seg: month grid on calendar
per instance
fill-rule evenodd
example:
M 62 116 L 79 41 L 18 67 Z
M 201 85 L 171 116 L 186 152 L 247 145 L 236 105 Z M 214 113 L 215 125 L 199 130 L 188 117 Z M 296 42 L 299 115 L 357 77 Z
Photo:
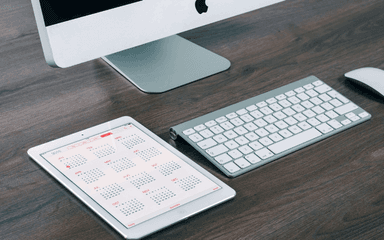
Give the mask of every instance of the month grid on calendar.
M 126 124 L 91 137 L 43 154 L 42 155 L 46 160 L 127 228 L 135 226 L 156 216 L 186 204 L 219 189 L 219 186 L 145 133 L 133 124 Z

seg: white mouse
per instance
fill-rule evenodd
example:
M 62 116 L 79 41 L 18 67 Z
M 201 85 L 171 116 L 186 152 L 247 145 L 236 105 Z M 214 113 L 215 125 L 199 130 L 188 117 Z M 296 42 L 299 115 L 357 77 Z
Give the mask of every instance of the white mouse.
M 345 73 L 345 77 L 349 78 L 356 81 L 357 83 L 361 83 L 363 85 L 368 86 L 368 89 L 372 89 L 377 93 L 383 97 L 384 97 L 384 71 L 380 69 L 376 68 L 368 67 L 364 67 L 366 68 L 362 68 L 358 69 Z

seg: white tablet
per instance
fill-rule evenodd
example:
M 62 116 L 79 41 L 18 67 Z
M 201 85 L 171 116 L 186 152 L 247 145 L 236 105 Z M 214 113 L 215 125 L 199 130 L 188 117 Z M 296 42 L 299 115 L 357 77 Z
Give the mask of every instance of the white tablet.
M 27 154 L 117 231 L 126 239 L 138 239 L 230 199 L 235 196 L 236 192 L 192 161 L 130 117 L 122 117 L 111 121 L 29 149 Z

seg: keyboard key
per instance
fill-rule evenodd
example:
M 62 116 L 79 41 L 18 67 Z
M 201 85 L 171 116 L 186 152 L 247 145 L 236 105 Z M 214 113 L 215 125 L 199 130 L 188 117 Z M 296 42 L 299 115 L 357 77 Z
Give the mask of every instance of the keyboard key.
M 267 146 L 273 143 L 273 142 L 270 138 L 266 137 L 262 138 L 258 141 L 265 146 Z
M 279 101 L 279 103 L 280 105 L 285 108 L 291 106 L 292 104 L 291 103 L 284 99 L 285 100 Z
M 233 129 L 237 134 L 242 135 L 248 133 L 248 129 L 247 131 L 243 126 L 239 126 L 241 127 L 238 127 L 234 129 Z
M 358 115 L 362 118 L 369 116 L 370 115 L 366 112 L 363 112 Z
M 315 127 L 320 131 L 325 134 L 326 133 L 330 132 L 334 130 L 332 127 L 325 123 L 322 124 Z
M 301 128 L 301 129 L 306 130 L 312 127 L 310 126 L 312 125 L 310 125 L 305 121 L 301 122 L 297 125 Z
M 240 146 L 239 145 L 239 144 L 232 140 L 229 141 L 223 144 L 230 149 L 235 149 Z
M 327 111 L 328 111 L 334 108 L 333 105 L 332 105 L 327 102 L 322 104 L 321 103 L 321 107 L 325 109 Z
M 316 118 L 312 118 L 306 121 L 313 126 L 316 126 L 320 124 L 321 122 L 316 119 Z
M 278 101 L 273 97 L 268 99 L 265 101 L 269 104 L 272 104 Z
M 217 124 L 216 123 L 214 120 L 212 120 L 207 122 L 204 124 L 208 127 L 211 127 Z
M 286 92 L 285 94 L 287 97 L 291 97 L 295 95 L 296 93 L 295 92 L 291 90 L 291 91 Z
M 249 112 L 245 109 L 241 109 L 235 112 L 239 115 L 247 114 L 245 113 Z
M 319 114 L 321 115 L 316 116 L 317 119 L 322 122 L 326 122 L 330 120 L 330 118 L 329 118 L 323 114 Z
M 279 111 L 283 109 L 278 103 L 274 103 L 268 106 L 274 111 Z
M 240 170 L 240 169 L 235 163 L 231 162 L 229 163 L 228 163 L 224 165 L 223 165 L 230 173 L 234 173 Z
M 274 134 L 269 135 L 269 138 L 275 142 L 277 142 L 283 139 L 283 137 L 277 133 L 272 133 Z
M 223 154 L 216 157 L 215 156 L 215 160 L 221 164 L 224 164 L 232 160 L 232 158 L 227 154 L 225 153 Z
M 193 142 L 197 142 L 203 140 L 204 139 L 200 134 L 196 133 L 194 134 L 193 134 L 189 136 L 188 136 Z
M 359 117 L 353 113 L 349 113 L 352 115 L 348 116 L 348 117 L 350 120 L 355 121 L 359 120 L 361 118 Z M 347 113 L 346 117 L 348 115 Z
M 317 92 L 312 89 L 305 92 L 305 93 L 311 97 L 315 97 L 315 96 L 319 95 Z
M 259 108 L 260 108 L 264 107 L 268 105 L 265 101 L 262 101 L 256 104 Z
M 308 90 L 313 88 L 315 87 L 311 84 L 307 84 L 303 86 L 305 87 L 304 88 Z
M 222 144 L 218 145 L 207 150 L 206 151 L 210 156 L 214 157 L 223 153 L 227 152 L 229 149 Z
M 248 141 L 244 136 L 240 136 L 240 137 L 234 139 L 235 141 L 241 145 L 243 145 L 249 143 L 249 139 Z
M 351 103 L 349 103 L 334 109 L 334 111 L 341 115 L 342 115 L 358 108 L 355 104 Z
M 263 137 L 269 135 L 269 132 L 264 129 L 265 128 L 262 128 L 258 129 L 254 132 L 257 134 L 261 137 Z
M 261 111 L 256 110 L 250 113 L 253 117 L 257 119 L 262 117 L 265 115 L 260 112 Z
M 342 102 L 345 103 L 349 103 L 350 101 L 339 93 L 333 90 L 327 93 L 331 96 L 331 97 L 336 98 Z
M 260 137 L 258 135 L 253 132 L 251 132 L 249 133 L 244 135 L 249 141 L 253 141 L 258 139 Z
M 339 93 L 334 90 L 332 90 L 326 93 L 333 98 L 337 98 L 336 97 L 338 94 Z
M 351 118 L 350 119 L 355 122 L 356 121 L 360 119 L 358 116 L 355 116 Z
M 243 121 L 248 122 L 252 122 L 250 121 L 256 120 L 248 114 L 245 114 L 240 117 Z
M 268 125 L 268 123 L 262 119 L 258 119 L 253 122 L 259 127 L 262 127 Z
M 242 168 L 246 168 L 246 167 L 250 166 L 250 164 L 247 160 L 243 158 L 240 158 L 234 161 L 238 166 Z
M 263 148 L 263 145 L 258 142 L 259 141 L 255 141 L 249 144 L 249 146 L 255 150 L 259 150 L 259 149 Z
M 319 86 L 323 84 L 324 83 L 320 80 L 318 80 L 312 83 L 314 86 Z
M 246 109 L 251 112 L 252 111 L 256 110 L 257 108 L 257 106 L 255 105 L 251 105 L 246 108 Z
M 343 103 L 336 99 L 332 99 L 334 100 L 329 101 L 333 106 L 338 107 L 342 105 L 343 105 Z
M 277 119 L 271 115 L 269 115 L 263 118 L 263 119 L 269 123 L 273 123 L 277 121 Z
M 347 114 L 345 114 L 345 117 L 349 118 L 350 120 L 351 118 L 352 117 L 356 116 L 356 114 L 352 112 L 351 112 Z
M 320 94 L 328 91 L 331 90 L 331 87 L 327 86 L 329 85 L 323 84 L 322 85 L 314 88 L 316 91 L 320 93 Z
M 321 105 L 319 104 L 323 103 L 323 101 L 317 97 L 314 97 L 309 100 L 309 101 L 316 105 Z
M 329 121 L 328 124 L 334 128 L 337 129 L 343 126 L 343 125 L 336 120 L 332 119 L 334 120 Z
M 306 142 L 322 135 L 319 131 L 314 128 L 309 129 L 298 134 L 291 137 L 285 139 L 279 142 L 273 144 L 267 147 L 274 153 L 277 154 L 285 151 L 289 149 L 297 146 Z
M 301 128 L 300 128 L 296 125 L 294 125 L 292 126 L 287 129 L 293 133 L 294 134 L 298 134 L 296 133 L 302 132 Z
M 287 138 L 293 135 L 291 132 L 286 129 L 279 131 L 278 133 L 284 137 Z
M 244 120 L 243 122 L 240 118 L 233 118 L 235 119 L 231 119 L 230 122 L 236 126 L 239 126 L 244 124 Z
M 288 127 L 288 123 L 287 125 L 284 121 L 279 121 L 275 123 L 274 123 L 278 128 L 283 129 L 287 127 Z
M 227 118 L 224 116 L 220 117 L 214 120 L 217 121 L 215 122 L 222 123 L 227 121 Z
M 245 145 L 238 148 L 238 150 L 239 150 L 244 154 L 248 154 L 252 152 L 253 152 L 253 148 L 252 150 L 249 146 Z
M 300 122 L 305 120 L 308 118 L 301 113 L 299 113 L 292 116 L 296 119 L 296 120 Z
M 315 114 L 312 110 L 307 110 L 302 113 L 309 118 L 311 118 L 315 116 L 316 116 L 316 112 Z
M 283 120 L 290 125 L 293 125 L 298 123 L 299 122 L 292 117 L 288 117 Z
M 278 131 L 279 130 L 276 126 L 271 124 L 271 125 L 266 126 L 265 129 L 271 133 L 274 133 Z
M 272 115 L 274 116 L 280 120 L 285 118 L 288 116 L 283 113 L 284 112 L 279 111 L 277 112 L 276 112 Z
M 325 110 L 319 106 L 316 106 L 312 108 L 312 111 L 317 112 L 315 113 L 320 114 L 324 112 L 325 112 Z
M 304 102 L 299 103 L 306 108 L 309 109 L 313 107 L 314 107 L 314 103 L 313 105 L 312 103 L 308 101 L 304 101 Z
M 292 114 L 296 114 L 296 113 L 292 108 L 289 107 L 283 110 L 283 112 L 289 116 L 294 115 Z
M 262 160 L 263 158 L 263 160 L 273 156 L 274 154 L 266 148 L 263 148 L 263 149 L 256 151 L 255 154 L 261 158 Z
M 245 157 L 250 163 L 254 164 L 261 161 L 261 159 L 254 154 L 253 153 L 251 154 L 245 156 Z
M 224 134 L 225 136 L 230 139 L 234 138 L 238 136 L 234 131 L 230 130 L 226 132 L 224 132 Z
M 297 112 L 301 112 L 305 110 L 305 109 L 302 105 L 298 104 L 294 105 L 291 107 L 291 108 Z
M 188 129 L 183 131 L 183 132 L 185 135 L 189 135 L 196 132 L 195 131 L 195 130 L 191 128 Z
M 213 138 L 216 142 L 221 143 L 222 143 L 228 140 L 224 135 L 220 134 L 213 137 Z
M 332 110 L 325 113 L 328 117 L 329 117 L 333 119 L 334 118 L 338 117 L 339 115 Z
M 213 133 L 218 134 L 222 133 L 223 131 L 224 133 L 224 129 L 219 126 L 216 125 L 216 126 L 211 127 L 210 129 Z
M 204 138 L 209 138 L 215 135 L 209 130 L 207 129 L 204 130 L 199 132 Z
M 206 139 L 197 143 L 197 145 L 203 149 L 206 149 L 216 145 L 218 143 L 211 138 L 208 139 Z
M 346 119 L 340 122 L 344 125 L 347 125 L 351 123 L 352 122 L 348 119 Z
M 306 94 L 304 93 L 300 93 L 296 96 L 299 98 L 304 101 L 304 100 L 308 100 L 310 97 Z
M 290 102 L 293 104 L 296 104 L 300 102 L 300 99 L 295 96 L 291 97 L 289 97 L 288 100 Z
M 236 150 L 232 150 L 228 152 L 228 155 L 232 156 L 231 157 L 236 159 L 237 158 L 241 157 L 243 155 L 239 150 L 235 149 Z
M 194 127 L 195 130 L 198 131 L 204 130 L 206 127 L 205 125 L 201 124 L 199 125 Z
M 285 99 L 287 97 L 283 94 L 279 94 L 281 95 L 277 95 L 276 98 L 276 99 L 280 101 L 281 100 Z
M 253 131 L 259 128 L 253 123 L 248 123 L 243 126 L 249 131 Z
M 337 93 L 335 97 L 339 100 L 344 103 L 348 103 L 350 101 L 348 99 L 341 95 L 342 94 Z
M 237 114 L 233 112 L 226 115 L 226 117 L 230 119 L 237 117 Z
M 331 100 L 332 99 L 328 94 L 324 93 L 324 94 L 319 95 L 319 98 L 326 102 L 327 101 Z
M 297 93 L 301 93 L 305 91 L 306 90 L 302 87 L 300 87 L 293 90 Z
M 273 109 L 272 111 L 269 107 L 264 107 L 259 110 L 263 113 L 263 114 L 268 115 L 273 113 Z
M 230 130 L 230 129 L 234 128 L 234 125 L 227 121 L 228 122 L 221 123 L 220 126 L 226 130 Z

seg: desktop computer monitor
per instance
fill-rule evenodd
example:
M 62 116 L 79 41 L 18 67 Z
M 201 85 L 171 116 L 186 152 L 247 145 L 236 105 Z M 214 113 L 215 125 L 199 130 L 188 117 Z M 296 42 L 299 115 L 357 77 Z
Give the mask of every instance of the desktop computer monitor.
M 228 69 L 231 64 L 228 60 L 181 37 L 176 34 L 228 18 L 280 2 L 285 0 L 121 0 L 99 1 L 80 1 L 68 0 L 64 1 L 52 0 L 31 0 L 46 61 L 50 66 L 65 68 L 101 57 L 109 64 L 144 92 L 153 93 L 163 92 Z

